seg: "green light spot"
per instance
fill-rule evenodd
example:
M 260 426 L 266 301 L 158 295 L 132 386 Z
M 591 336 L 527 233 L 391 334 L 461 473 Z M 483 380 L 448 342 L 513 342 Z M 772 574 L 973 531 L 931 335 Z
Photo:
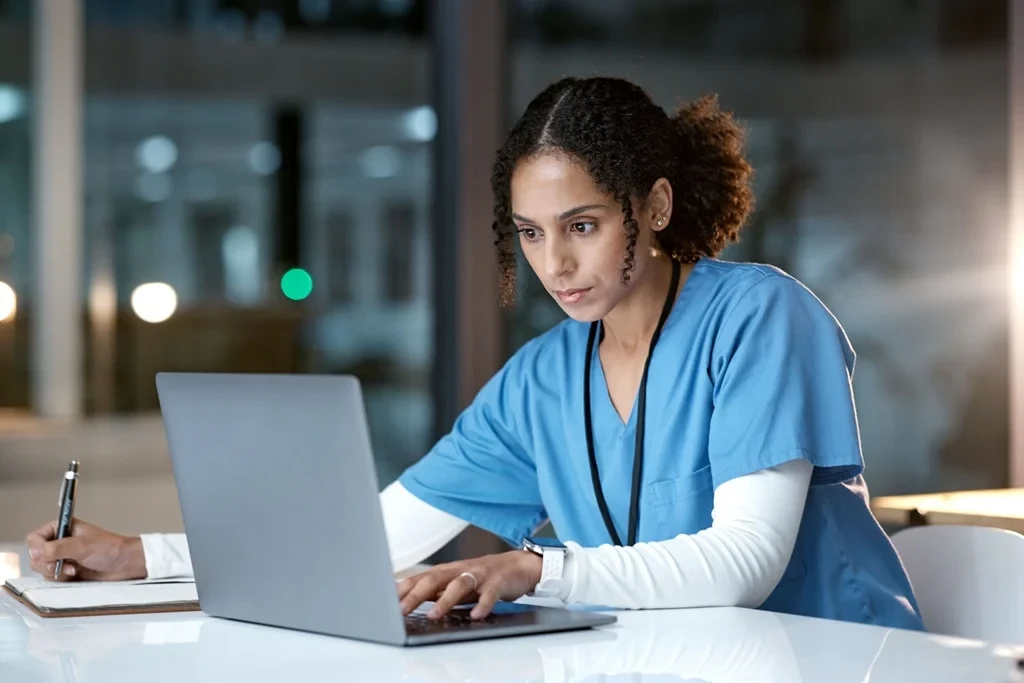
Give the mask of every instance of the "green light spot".
M 290 299 L 297 301 L 307 298 L 311 293 L 313 289 L 313 280 L 310 274 L 305 270 L 301 268 L 293 268 L 284 273 L 281 279 L 281 289 L 284 295 Z

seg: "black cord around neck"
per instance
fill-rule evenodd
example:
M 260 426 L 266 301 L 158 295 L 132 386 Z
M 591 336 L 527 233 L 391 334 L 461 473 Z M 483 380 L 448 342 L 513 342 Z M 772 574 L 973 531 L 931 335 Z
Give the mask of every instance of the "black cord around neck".
M 671 282 L 659 320 L 651 339 L 637 396 L 637 419 L 628 527 L 628 545 L 635 545 L 639 524 L 639 507 L 643 465 L 646 404 L 646 387 L 649 370 L 655 346 L 675 301 L 681 273 L 680 263 L 673 260 Z M 594 348 L 600 324 L 596 321 L 591 324 L 587 342 L 584 372 L 584 411 L 586 444 L 595 496 L 604 523 L 615 545 L 622 545 L 613 522 L 602 490 L 593 440 L 590 381 Z

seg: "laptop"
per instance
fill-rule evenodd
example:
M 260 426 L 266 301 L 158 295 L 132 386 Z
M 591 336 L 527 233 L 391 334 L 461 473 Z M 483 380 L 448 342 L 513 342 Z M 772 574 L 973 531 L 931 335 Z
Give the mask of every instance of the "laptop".
M 360 383 L 352 376 L 191 373 L 157 373 L 156 384 L 201 609 L 210 616 L 400 646 L 408 646 L 583 629 L 615 623 L 615 616 L 595 612 L 501 602 L 487 620 L 471 620 L 468 608 L 460 607 L 442 621 L 427 620 L 424 608 L 406 617 L 402 616 L 378 494 L 379 490 Z

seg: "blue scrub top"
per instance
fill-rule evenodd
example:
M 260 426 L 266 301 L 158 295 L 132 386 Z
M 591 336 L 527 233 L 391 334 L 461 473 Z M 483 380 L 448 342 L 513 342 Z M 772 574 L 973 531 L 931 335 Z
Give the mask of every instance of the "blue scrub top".
M 645 447 L 638 540 L 653 543 L 711 527 L 714 488 L 731 479 L 801 457 L 815 466 L 793 557 L 781 581 L 761 608 L 772 611 L 923 630 L 917 604 L 901 561 L 869 508 L 852 386 L 855 355 L 842 327 L 819 299 L 798 281 L 774 267 L 704 258 L 694 265 L 652 355 L 648 384 Z M 594 547 L 611 542 L 594 496 L 584 433 L 583 376 L 588 325 L 568 319 L 525 345 L 495 375 L 432 450 L 399 478 L 407 490 L 427 503 L 507 540 L 514 546 L 549 519 L 560 539 Z M 591 383 L 595 451 L 604 492 L 619 538 L 626 538 L 632 471 L 636 413 L 624 423 L 611 403 L 596 348 Z

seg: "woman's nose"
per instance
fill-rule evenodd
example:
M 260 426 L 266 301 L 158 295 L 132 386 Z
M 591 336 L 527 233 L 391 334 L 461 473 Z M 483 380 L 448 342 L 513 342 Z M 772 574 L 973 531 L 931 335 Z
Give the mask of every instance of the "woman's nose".
M 556 278 L 561 277 L 570 272 L 574 269 L 574 260 L 572 257 L 571 249 L 561 240 L 553 239 L 548 241 L 545 257 L 545 270 L 548 278 Z

